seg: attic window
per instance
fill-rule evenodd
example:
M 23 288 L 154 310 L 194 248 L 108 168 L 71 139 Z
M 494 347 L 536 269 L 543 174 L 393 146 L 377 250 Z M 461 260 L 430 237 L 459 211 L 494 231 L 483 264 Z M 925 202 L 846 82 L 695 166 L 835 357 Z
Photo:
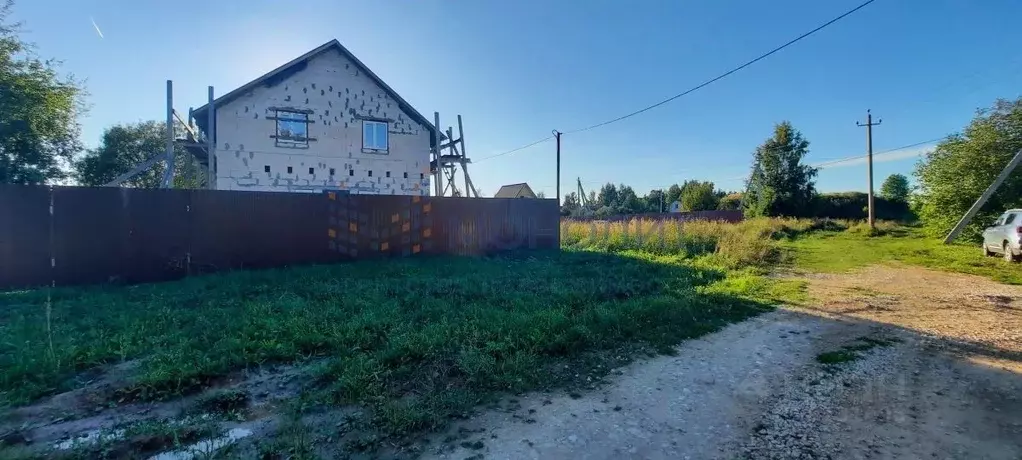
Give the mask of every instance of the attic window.
M 305 113 L 281 110 L 276 110 L 276 130 L 275 137 L 277 145 L 282 146 L 303 147 L 307 147 L 309 142 L 309 115 Z
M 363 150 L 370 151 L 374 153 L 387 153 L 389 147 L 388 130 L 388 123 L 380 121 L 363 120 Z

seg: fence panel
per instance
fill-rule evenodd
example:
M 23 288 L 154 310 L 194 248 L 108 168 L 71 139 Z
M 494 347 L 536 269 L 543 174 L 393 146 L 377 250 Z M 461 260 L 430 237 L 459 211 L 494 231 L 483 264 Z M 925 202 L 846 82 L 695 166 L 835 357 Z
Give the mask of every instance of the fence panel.
M 529 218 L 529 223 L 525 230 L 529 236 L 533 249 L 555 250 L 560 248 L 560 209 L 556 199 L 543 199 L 541 200 L 524 200 L 530 203 L 522 203 L 523 200 L 517 200 L 511 207 L 511 214 Z
M 326 202 L 322 195 L 314 194 L 194 190 L 192 194 L 192 207 L 191 244 L 194 269 L 198 271 L 274 267 L 302 264 L 328 262 L 336 259 L 327 249 L 327 221 Z
M 447 253 L 464 255 L 487 254 L 509 250 L 532 249 L 556 249 L 559 244 L 559 215 L 556 201 L 543 199 L 484 199 L 462 198 L 435 198 L 437 212 L 436 217 L 440 241 L 445 245 L 442 250 Z
M 433 201 L 429 197 L 353 195 L 337 195 L 329 199 L 330 213 L 328 233 L 330 249 L 341 257 L 352 259 L 357 258 L 402 257 L 435 252 L 434 237 Z
M 134 189 L 126 195 L 125 207 L 128 232 L 125 243 L 128 258 L 122 278 L 128 282 L 144 282 L 159 281 L 180 278 L 191 274 L 191 249 L 189 229 L 192 223 L 191 202 L 191 194 L 189 190 Z
M 0 185 L 0 289 L 9 289 L 49 283 L 52 278 L 50 251 L 50 188 L 45 186 L 28 186 Z
M 130 252 L 128 242 L 130 234 L 127 208 L 134 190 L 115 188 L 87 187 L 52 187 L 54 212 L 52 218 L 53 238 L 54 278 L 57 285 L 83 284 L 124 281 L 123 276 L 130 271 Z
M 448 197 L 434 199 L 434 232 L 437 239 L 437 252 L 461 255 L 484 254 L 488 251 L 488 247 L 494 239 L 495 228 L 507 215 L 507 199 L 491 199 L 477 200 Z

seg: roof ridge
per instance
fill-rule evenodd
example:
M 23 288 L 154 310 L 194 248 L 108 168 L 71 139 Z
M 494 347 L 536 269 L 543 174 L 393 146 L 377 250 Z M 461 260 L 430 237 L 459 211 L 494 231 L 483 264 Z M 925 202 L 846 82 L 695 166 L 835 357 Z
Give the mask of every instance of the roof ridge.
M 214 106 L 217 107 L 230 102 L 254 87 L 293 67 L 311 59 L 334 47 L 345 57 L 361 70 L 397 102 L 399 109 L 407 112 L 409 116 L 425 126 L 431 133 L 431 137 L 437 136 L 441 139 L 446 139 L 445 135 L 392 88 L 387 84 L 335 38 L 304 54 L 221 96 L 213 101 Z M 209 102 L 193 110 L 197 124 L 204 128 L 206 121 L 206 117 L 197 115 L 201 112 L 204 113 L 208 108 Z

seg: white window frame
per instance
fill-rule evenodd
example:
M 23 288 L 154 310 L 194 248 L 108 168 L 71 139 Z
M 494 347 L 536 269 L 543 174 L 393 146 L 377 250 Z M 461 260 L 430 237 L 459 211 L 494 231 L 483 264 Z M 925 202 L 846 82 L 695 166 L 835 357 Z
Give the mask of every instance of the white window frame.
M 385 121 L 373 120 L 362 120 L 362 137 L 363 151 L 375 153 L 389 153 L 389 123 Z M 382 142 L 377 138 L 380 133 L 382 127 L 383 138 Z M 372 127 L 370 131 L 371 135 L 367 137 L 367 128 Z

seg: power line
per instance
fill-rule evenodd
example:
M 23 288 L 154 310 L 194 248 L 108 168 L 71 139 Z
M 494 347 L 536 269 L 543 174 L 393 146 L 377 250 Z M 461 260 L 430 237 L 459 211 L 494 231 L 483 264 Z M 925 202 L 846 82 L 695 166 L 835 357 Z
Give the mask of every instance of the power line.
M 882 155 L 895 153 L 906 149 L 943 140 L 948 136 L 943 136 L 941 137 L 932 139 L 890 149 L 875 153 L 872 155 L 875 157 Z M 869 155 L 858 155 L 860 156 L 855 156 L 836 159 L 814 164 L 813 167 L 822 168 L 845 162 L 866 158 Z
M 854 13 L 877 0 L 868 0 L 848 11 L 805 33 L 765 53 L 730 70 L 683 92 L 634 112 L 610 120 L 586 127 L 565 132 L 566 135 L 590 130 L 620 121 L 642 113 L 665 104 L 696 91 L 754 64 L 804 39 Z M 482 158 L 474 161 L 476 163 L 520 151 L 551 139 L 554 136 L 548 136 L 534 142 L 500 153 Z
M 544 138 L 517 148 L 513 149 L 500 153 L 494 155 L 488 156 L 478 160 L 473 160 L 473 163 L 476 163 L 490 159 L 502 156 L 516 152 L 533 146 L 544 142 L 550 140 L 554 138 L 554 136 L 549 136 Z
M 850 15 L 874 2 L 876 0 L 867 0 L 867 1 L 806 33 L 805 33 L 743 64 L 683 92 L 649 106 L 636 111 L 610 120 L 586 127 L 565 132 L 568 134 L 581 132 L 597 128 L 623 120 L 642 113 L 665 104 L 696 91 L 739 71 L 784 49 L 804 39 Z
M 930 139 L 873 153 L 874 159 L 878 156 L 900 152 L 906 149 L 923 145 L 929 144 L 946 139 L 946 136 Z M 836 165 L 844 162 L 863 159 L 868 155 L 860 155 L 831 160 L 810 165 L 817 168 L 824 168 Z M 583 184 L 601 186 L 607 183 L 615 183 L 612 181 L 583 181 Z M 744 174 L 740 176 L 734 176 L 721 179 L 721 181 L 739 180 L 748 178 L 748 174 Z M 664 189 L 676 184 L 668 184 L 666 185 L 654 186 L 653 189 L 659 188 Z M 537 188 L 548 188 L 553 186 L 537 186 Z

